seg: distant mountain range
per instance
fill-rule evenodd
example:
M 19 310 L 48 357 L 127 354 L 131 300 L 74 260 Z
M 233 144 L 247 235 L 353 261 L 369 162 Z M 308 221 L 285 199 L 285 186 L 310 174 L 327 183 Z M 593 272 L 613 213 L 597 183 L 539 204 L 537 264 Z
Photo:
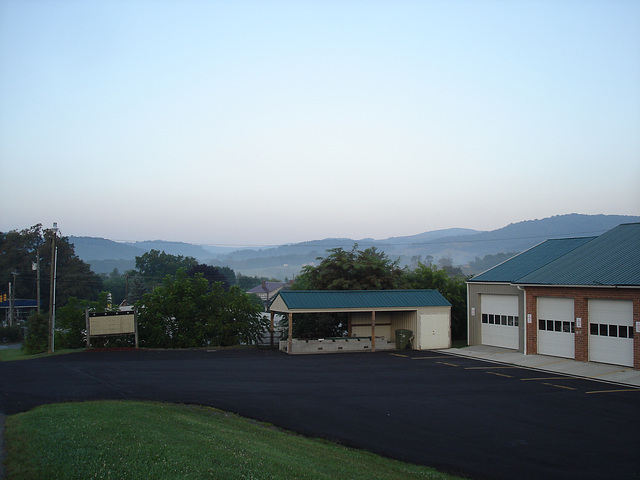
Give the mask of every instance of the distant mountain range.
M 380 240 L 368 238 L 356 240 L 347 238 L 330 238 L 257 249 L 209 246 L 177 242 L 151 241 L 123 243 L 96 237 L 70 237 L 70 242 L 74 244 L 76 254 L 84 261 L 90 264 L 96 273 L 109 273 L 115 268 L 122 272 L 135 267 L 135 257 L 154 249 L 175 255 L 192 256 L 202 263 L 229 267 L 245 275 L 255 275 L 282 280 L 296 276 L 304 265 L 315 264 L 317 257 L 327 256 L 327 250 L 335 248 L 351 249 L 356 242 L 361 249 L 374 246 L 404 265 L 413 263 L 418 259 L 432 258 L 434 262 L 446 257 L 455 265 L 464 265 L 478 258 L 499 253 L 519 253 L 549 238 L 562 238 L 598 235 L 622 223 L 640 222 L 640 216 L 567 214 L 542 219 L 521 221 L 490 232 L 461 228 L 430 231 L 415 235 L 389 238 Z

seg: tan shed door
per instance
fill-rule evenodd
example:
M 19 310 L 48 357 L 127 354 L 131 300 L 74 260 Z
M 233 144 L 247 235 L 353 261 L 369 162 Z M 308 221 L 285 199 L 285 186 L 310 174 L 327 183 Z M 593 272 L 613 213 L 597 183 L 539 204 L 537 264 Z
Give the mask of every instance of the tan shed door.
M 446 348 L 450 348 L 451 344 L 450 337 L 450 322 L 448 314 L 420 314 L 420 350 Z
M 501 295 L 481 294 L 481 341 L 483 345 L 487 345 L 513 349 L 519 349 L 519 329 L 518 306 L 518 296 L 512 295 Z
M 590 330 L 589 341 L 589 359 L 592 361 L 633 367 L 633 301 L 621 300 L 610 300 L 590 299 L 589 304 L 589 326 Z

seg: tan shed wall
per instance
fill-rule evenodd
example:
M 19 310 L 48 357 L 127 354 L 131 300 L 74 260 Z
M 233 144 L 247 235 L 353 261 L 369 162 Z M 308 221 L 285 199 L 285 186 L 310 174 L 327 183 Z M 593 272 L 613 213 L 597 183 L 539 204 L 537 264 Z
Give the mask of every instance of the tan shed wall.
M 392 340 L 391 327 L 390 325 L 378 325 L 376 322 L 375 333 L 375 337 L 384 337 L 388 340 Z M 357 337 L 371 337 L 371 326 L 369 325 L 367 326 L 352 326 L 352 336 Z
M 366 325 L 370 326 L 371 324 L 372 315 L 371 312 L 358 312 L 351 314 L 351 322 L 352 326 L 362 326 Z M 383 325 L 391 325 L 391 312 L 376 312 L 375 319 L 376 317 L 376 326 Z
M 395 330 L 400 329 L 407 329 L 412 331 L 415 336 L 417 333 L 417 319 L 418 317 L 416 309 L 412 311 L 396 312 L 395 311 L 392 317 L 391 328 L 392 341 L 396 342 L 395 341 Z
M 271 311 L 285 313 L 289 311 L 285 303 L 282 299 L 282 297 L 278 295 L 274 300 L 270 308 Z
M 418 314 L 416 310 L 410 311 L 376 312 L 376 336 L 384 336 L 390 341 L 395 342 L 395 330 L 400 329 L 407 329 L 412 331 L 416 336 L 418 328 L 417 324 Z M 351 319 L 352 329 L 352 336 L 371 336 L 371 312 L 352 313 Z M 431 307 L 418 310 L 423 313 L 427 312 L 434 313 L 438 313 L 442 311 L 448 311 L 450 307 Z
M 446 314 L 450 314 L 451 310 L 451 306 L 442 306 L 440 307 L 434 307 L 422 308 L 417 311 L 418 317 L 419 315 L 430 314 L 436 314 L 441 315 Z

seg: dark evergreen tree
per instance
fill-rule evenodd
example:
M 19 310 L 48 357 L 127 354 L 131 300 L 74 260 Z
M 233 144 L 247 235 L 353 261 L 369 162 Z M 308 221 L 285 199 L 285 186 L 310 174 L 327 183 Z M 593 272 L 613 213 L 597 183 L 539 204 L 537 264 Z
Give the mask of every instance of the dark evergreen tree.
M 204 264 L 198 264 L 194 265 L 187 270 L 187 276 L 194 277 L 198 274 L 200 274 L 211 284 L 218 282 L 222 285 L 225 290 L 228 291 L 230 287 L 227 277 L 222 273 L 218 267 L 208 265 Z

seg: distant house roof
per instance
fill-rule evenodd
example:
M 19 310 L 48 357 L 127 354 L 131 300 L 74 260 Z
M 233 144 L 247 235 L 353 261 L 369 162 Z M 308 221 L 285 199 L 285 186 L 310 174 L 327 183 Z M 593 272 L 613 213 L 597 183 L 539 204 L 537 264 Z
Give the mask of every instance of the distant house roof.
M 588 286 L 640 286 L 640 223 L 629 223 L 620 225 L 588 242 L 554 261 L 518 279 L 516 283 L 521 284 L 567 285 Z
M 468 280 L 471 282 L 498 282 L 511 283 L 561 257 L 571 251 L 572 251 L 597 237 L 583 237 L 579 238 L 553 239 L 547 240 L 476 276 Z
M 436 290 L 423 289 L 421 290 L 362 290 L 320 291 L 281 291 L 277 296 L 271 306 L 272 311 L 313 310 L 351 310 L 394 309 L 413 308 L 437 306 L 448 306 L 452 305 Z
M 522 285 L 561 285 L 584 286 L 640 286 L 640 222 L 620 225 L 596 237 L 548 240 L 471 279 L 469 283 L 480 282 L 503 282 Z
M 260 294 L 270 293 L 282 288 L 289 283 L 283 282 L 263 282 L 262 284 L 255 287 L 247 291 L 247 293 L 251 293 Z

